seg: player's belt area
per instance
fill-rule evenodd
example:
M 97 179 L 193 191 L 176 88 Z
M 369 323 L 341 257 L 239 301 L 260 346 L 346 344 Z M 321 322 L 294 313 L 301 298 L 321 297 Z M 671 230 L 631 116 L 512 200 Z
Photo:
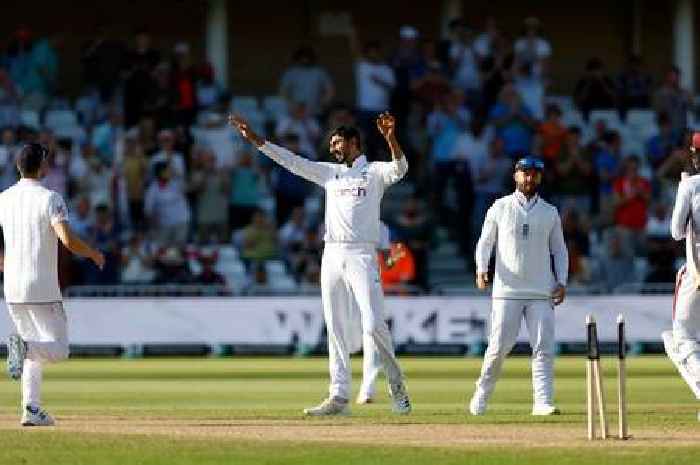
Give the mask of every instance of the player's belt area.
M 377 247 L 377 244 L 369 242 L 338 242 L 326 241 L 325 244 L 325 248 L 335 250 L 361 251 L 362 252 L 368 251 L 374 253 Z

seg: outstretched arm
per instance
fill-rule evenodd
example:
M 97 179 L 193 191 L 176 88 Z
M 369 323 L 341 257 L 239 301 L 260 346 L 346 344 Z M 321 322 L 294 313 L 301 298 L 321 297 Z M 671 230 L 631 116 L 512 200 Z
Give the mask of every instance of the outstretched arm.
M 229 118 L 229 124 L 240 132 L 241 136 L 270 158 L 291 172 L 321 186 L 325 185 L 327 181 L 333 177 L 335 173 L 334 167 L 324 163 L 314 162 L 301 157 L 282 147 L 268 142 L 263 138 L 256 134 L 246 121 L 239 117 L 231 115 Z
M 56 235 L 61 242 L 68 250 L 77 255 L 91 259 L 101 270 L 105 263 L 104 255 L 99 251 L 89 246 L 73 232 L 66 221 L 62 221 L 51 224 Z
M 550 253 L 553 258 L 555 276 L 557 284 L 552 294 L 553 304 L 558 305 L 562 303 L 565 297 L 566 291 L 566 286 L 568 279 L 568 268 L 569 264 L 568 251 L 565 242 L 560 218 L 557 214 L 555 223 L 550 233 L 549 242 Z
M 488 277 L 488 266 L 497 237 L 498 223 L 496 205 L 492 205 L 487 212 L 480 237 L 477 244 L 475 252 L 476 272 L 476 281 L 478 289 L 484 289 L 489 286 Z

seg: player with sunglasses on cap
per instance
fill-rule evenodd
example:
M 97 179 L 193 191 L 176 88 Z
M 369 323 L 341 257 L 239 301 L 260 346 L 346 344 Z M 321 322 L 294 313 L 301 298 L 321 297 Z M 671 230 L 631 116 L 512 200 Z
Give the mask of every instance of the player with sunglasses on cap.
M 568 272 L 568 256 L 559 215 L 556 208 L 539 197 L 538 188 L 542 180 L 544 163 L 535 157 L 524 157 L 516 163 L 514 173 L 516 192 L 496 200 L 487 213 L 475 254 L 477 267 L 476 282 L 479 289 L 486 289 L 490 283 L 488 272 L 490 260 L 495 247 L 495 269 L 489 339 L 480 376 L 476 383 L 476 389 L 469 405 L 471 415 L 483 415 L 500 373 L 504 359 L 514 346 L 523 318 L 527 327 L 532 349 L 533 415 L 550 415 L 559 413 L 553 402 L 553 369 L 555 350 L 555 328 L 554 307 L 564 301 Z

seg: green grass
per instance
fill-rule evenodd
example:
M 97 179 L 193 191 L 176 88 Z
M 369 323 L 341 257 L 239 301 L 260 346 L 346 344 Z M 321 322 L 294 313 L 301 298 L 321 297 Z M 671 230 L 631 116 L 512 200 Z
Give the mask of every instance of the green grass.
M 584 440 L 585 420 L 584 360 L 580 358 L 559 358 L 556 367 L 556 402 L 564 414 L 552 418 L 530 417 L 531 391 L 529 360 L 521 357 L 509 359 L 485 417 L 467 417 L 464 410 L 480 368 L 481 360 L 452 358 L 402 358 L 415 411 L 409 418 L 391 415 L 383 388 L 377 404 L 354 408 L 352 417 L 328 419 L 302 419 L 301 408 L 314 404 L 327 392 L 327 359 L 258 358 L 110 360 L 73 360 L 45 369 L 44 405 L 60 420 L 58 428 L 35 430 L 18 428 L 19 385 L 8 380 L 0 380 L 0 464 L 164 464 L 279 463 L 344 464 L 443 463 L 524 464 L 550 462 L 578 464 L 631 463 L 696 463 L 700 452 L 700 426 L 696 420 L 697 403 L 666 358 L 644 357 L 628 359 L 629 428 L 635 439 L 622 443 L 615 441 L 588 443 Z M 501 432 L 542 431 L 548 447 L 541 447 L 536 440 L 529 446 L 461 441 L 452 446 L 442 443 L 383 444 L 372 436 L 363 444 L 308 438 L 301 440 L 282 440 L 274 436 L 253 439 L 226 434 L 231 429 L 244 429 L 251 425 L 272 427 L 289 422 L 289 428 L 303 427 L 342 432 L 372 426 L 371 434 L 381 433 L 386 428 L 437 427 L 482 429 L 497 438 Z M 603 361 L 611 427 L 614 432 L 616 400 L 616 365 L 612 358 Z M 194 426 L 207 423 L 213 433 L 195 434 L 178 430 L 179 425 Z M 158 423 L 159 432 L 140 430 L 138 426 L 150 421 Z M 559 437 L 570 432 L 570 440 L 552 443 L 548 435 Z

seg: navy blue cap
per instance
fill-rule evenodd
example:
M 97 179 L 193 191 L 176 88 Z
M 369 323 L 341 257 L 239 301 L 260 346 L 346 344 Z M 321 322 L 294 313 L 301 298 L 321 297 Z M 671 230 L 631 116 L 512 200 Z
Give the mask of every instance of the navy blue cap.
M 518 160 L 515 166 L 515 172 L 520 170 L 524 171 L 532 169 L 539 171 L 544 171 L 544 163 L 541 159 L 534 157 L 525 157 Z

